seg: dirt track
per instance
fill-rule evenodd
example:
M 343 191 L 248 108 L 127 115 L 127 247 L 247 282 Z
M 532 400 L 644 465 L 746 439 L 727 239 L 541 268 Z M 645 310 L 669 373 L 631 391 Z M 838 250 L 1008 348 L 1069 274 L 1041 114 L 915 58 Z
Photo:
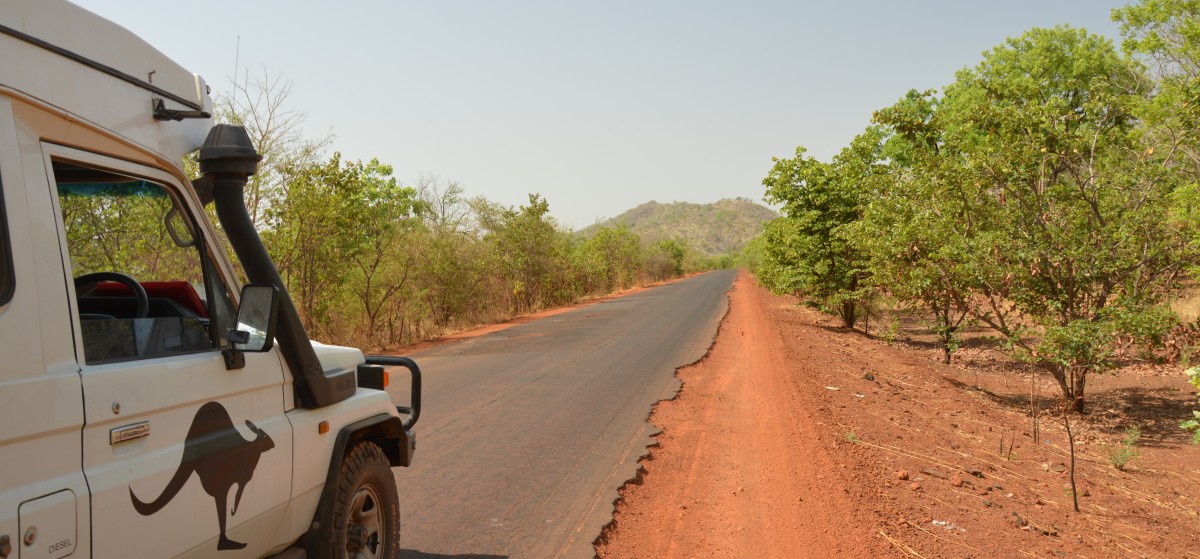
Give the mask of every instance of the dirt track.
M 1098 375 L 1089 382 L 1090 413 L 1075 420 L 1080 512 L 1072 511 L 1066 435 L 1053 413 L 1055 386 L 1050 379 L 1001 355 L 982 338 L 969 339 L 950 366 L 939 363 L 940 349 L 915 337 L 892 344 L 838 327 L 830 317 L 796 305 L 795 298 L 771 296 L 743 273 L 730 293 L 730 311 L 707 358 L 677 372 L 684 385 L 676 399 L 659 403 L 649 419 L 663 430 L 637 478 L 623 486 L 614 519 L 595 543 L 602 558 L 767 557 L 1200 557 L 1200 450 L 1177 425 L 1196 406 L 1193 394 L 1177 367 L 1133 360 L 1116 374 Z M 1141 426 L 1140 457 L 1123 471 L 1112 467 L 1108 457 L 1130 425 Z M 1041 438 L 1031 437 L 1030 391 L 1036 386 Z

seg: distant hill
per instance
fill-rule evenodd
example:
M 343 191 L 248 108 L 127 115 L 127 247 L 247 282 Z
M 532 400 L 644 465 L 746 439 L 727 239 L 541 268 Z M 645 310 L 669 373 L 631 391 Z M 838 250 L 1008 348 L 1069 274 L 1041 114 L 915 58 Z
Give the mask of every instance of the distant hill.
M 623 223 L 644 240 L 650 242 L 677 238 L 686 241 L 690 247 L 707 256 L 726 254 L 739 249 L 760 232 L 764 222 L 779 217 L 775 211 L 744 198 L 722 200 L 709 204 L 697 204 L 684 202 L 660 203 L 653 201 L 642 204 L 619 215 L 580 230 L 580 234 L 587 236 L 600 227 L 614 227 Z

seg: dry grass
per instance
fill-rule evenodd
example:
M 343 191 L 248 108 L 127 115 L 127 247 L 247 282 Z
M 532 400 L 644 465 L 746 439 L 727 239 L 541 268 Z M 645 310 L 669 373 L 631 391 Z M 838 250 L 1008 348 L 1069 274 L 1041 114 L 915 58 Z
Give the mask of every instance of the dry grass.
M 1183 323 L 1188 324 L 1194 323 L 1200 319 L 1200 285 L 1193 284 L 1181 289 L 1170 302 L 1170 307 L 1179 317 Z

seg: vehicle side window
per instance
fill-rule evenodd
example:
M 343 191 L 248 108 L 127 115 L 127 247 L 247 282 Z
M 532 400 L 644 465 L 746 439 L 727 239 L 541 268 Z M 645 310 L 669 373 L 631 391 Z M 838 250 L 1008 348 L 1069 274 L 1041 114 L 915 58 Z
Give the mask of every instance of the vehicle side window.
M 229 311 L 228 293 L 209 261 L 202 237 L 167 187 L 153 181 L 71 163 L 56 161 L 52 163 L 76 291 L 76 311 L 79 316 L 86 363 L 92 364 L 150 358 L 215 350 L 223 344 L 221 337 L 215 335 L 213 310 L 221 317 Z
M 15 281 L 8 230 L 7 215 L 4 200 L 3 184 L 0 180 L 0 306 L 7 304 L 12 298 L 15 291 Z

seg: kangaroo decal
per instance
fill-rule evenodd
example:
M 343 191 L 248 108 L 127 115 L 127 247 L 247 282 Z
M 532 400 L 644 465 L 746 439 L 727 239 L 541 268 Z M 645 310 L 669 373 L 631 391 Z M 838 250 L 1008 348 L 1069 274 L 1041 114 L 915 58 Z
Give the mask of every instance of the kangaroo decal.
M 137 512 L 144 516 L 155 514 L 168 504 L 179 492 L 194 472 L 198 475 L 205 491 L 215 499 L 220 532 L 217 550 L 234 550 L 246 547 L 245 543 L 234 541 L 226 537 L 227 495 L 235 483 L 238 487 L 230 517 L 236 514 L 244 488 L 253 476 L 261 455 L 275 446 L 268 434 L 246 419 L 245 424 L 257 435 L 254 440 L 246 441 L 236 429 L 226 409 L 217 402 L 207 402 L 197 411 L 186 437 L 182 461 L 161 495 L 149 503 L 142 502 L 130 488 L 130 497 Z

